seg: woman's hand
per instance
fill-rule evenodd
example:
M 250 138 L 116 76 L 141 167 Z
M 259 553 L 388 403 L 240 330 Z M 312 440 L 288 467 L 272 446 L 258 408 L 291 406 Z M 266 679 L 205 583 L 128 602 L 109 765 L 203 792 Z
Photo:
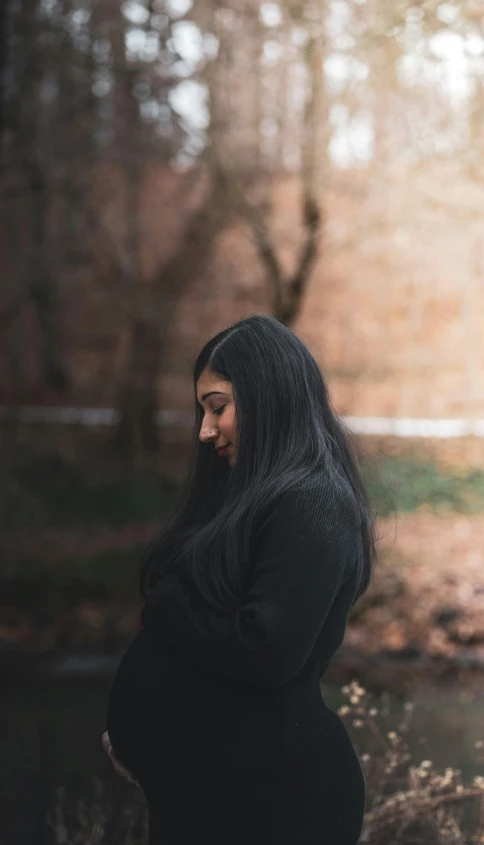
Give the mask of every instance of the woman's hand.
M 106 730 L 102 736 L 102 744 L 104 749 L 110 758 L 116 772 L 130 781 L 140 788 L 139 783 L 134 779 L 132 775 L 117 759 L 114 754 L 108 732 Z

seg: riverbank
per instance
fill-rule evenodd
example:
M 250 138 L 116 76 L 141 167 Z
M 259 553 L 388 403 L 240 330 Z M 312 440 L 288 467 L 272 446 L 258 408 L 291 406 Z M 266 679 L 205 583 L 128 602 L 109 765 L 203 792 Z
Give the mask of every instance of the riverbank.
M 367 466 L 368 487 L 377 514 L 378 559 L 369 589 L 350 612 L 343 646 L 329 671 L 339 673 L 344 682 L 363 672 L 387 683 L 404 677 L 482 672 L 484 658 L 484 473 L 465 464 L 452 466 L 425 460 L 426 454 L 401 453 L 402 445 L 373 446 L 379 454 L 375 467 Z M 50 655 L 118 655 L 138 631 L 141 603 L 138 594 L 139 558 L 177 498 L 177 485 L 162 483 L 157 472 L 140 472 L 132 478 L 97 471 L 95 478 L 70 465 L 57 473 L 49 486 L 34 484 L 30 475 L 28 488 L 15 486 L 7 510 L 9 528 L 2 540 L 2 571 L 0 577 L 0 662 L 48 665 Z
M 112 675 L 120 655 L 57 649 L 30 651 L 0 651 L 1 675 L 5 678 L 7 664 L 12 672 L 1 702 L 3 758 L 5 763 L 0 781 L 0 814 L 4 829 L 16 832 L 9 843 L 65 841 L 68 830 L 70 839 L 91 840 L 82 820 L 76 817 L 76 808 L 82 799 L 82 814 L 96 821 L 99 809 L 117 819 L 139 795 L 129 785 L 115 775 L 99 740 L 105 727 L 105 712 Z M 392 658 L 380 664 L 381 654 L 358 664 L 343 645 L 321 684 L 326 705 L 341 715 L 364 768 L 368 786 L 368 832 L 376 806 L 379 814 L 391 811 L 390 798 L 416 777 L 424 764 L 445 773 L 445 788 L 441 788 L 443 803 L 451 799 L 447 774 L 451 767 L 456 773 L 455 800 L 462 801 L 473 788 L 474 778 L 482 778 L 482 764 L 477 757 L 482 744 L 482 713 L 484 689 L 475 690 L 460 683 L 435 684 L 428 674 L 423 685 L 416 684 L 413 694 L 392 694 L 390 687 L 398 677 L 398 661 Z M 414 808 L 427 820 L 430 808 L 424 802 L 429 772 L 425 768 L 421 788 L 407 796 L 406 810 L 410 815 Z M 395 763 L 396 735 L 401 735 L 411 754 L 402 770 L 386 772 Z M 374 660 L 387 675 L 384 691 L 372 686 L 365 670 Z M 46 838 L 46 812 L 59 823 L 63 838 Z M 402 660 L 400 679 L 410 680 L 415 665 L 412 658 Z M 398 841 L 386 819 L 384 841 Z M 357 680 L 345 687 L 341 672 L 352 673 Z M 59 815 L 63 796 L 67 799 L 67 815 Z M 109 789 L 98 801 L 98 786 L 102 783 Z M 129 836 L 112 839 L 128 845 Z M 197 707 L 197 690 L 193 689 L 193 707 Z M 112 841 L 110 835 L 92 841 Z M 466 792 L 460 793 L 460 783 L 467 785 Z M 372 845 L 384 840 L 371 838 Z M 384 783 L 395 774 L 394 782 Z M 434 789 L 431 801 L 437 801 Z

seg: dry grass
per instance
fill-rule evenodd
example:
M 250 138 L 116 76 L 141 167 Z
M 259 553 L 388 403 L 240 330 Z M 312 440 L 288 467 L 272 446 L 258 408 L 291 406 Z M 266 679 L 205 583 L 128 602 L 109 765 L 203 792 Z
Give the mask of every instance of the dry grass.
M 69 799 L 63 786 L 57 788 L 57 800 L 53 812 L 48 814 L 47 823 L 52 832 L 52 841 L 57 845 L 145 845 L 148 841 L 148 814 L 144 795 L 135 787 L 128 801 L 115 790 L 110 789 L 111 784 L 107 784 L 96 777 L 92 777 L 94 796 L 90 801 Z
M 414 704 L 409 700 L 405 705 L 405 716 L 396 729 L 385 733 L 377 722 L 389 715 L 389 709 L 372 707 L 368 693 L 355 679 L 341 689 L 349 702 L 338 709 L 338 715 L 349 718 L 354 728 L 360 729 L 365 727 L 375 740 L 378 751 L 372 755 L 366 753 L 360 755 L 367 788 L 367 798 L 364 822 L 360 843 L 370 845 L 416 845 L 421 842 L 430 845 L 478 845 L 484 842 L 484 777 L 478 774 L 469 785 L 462 782 L 461 770 L 447 767 L 443 774 L 437 773 L 431 760 L 423 760 L 415 766 L 405 738 L 414 712 Z M 477 761 L 484 764 L 484 742 L 476 742 Z

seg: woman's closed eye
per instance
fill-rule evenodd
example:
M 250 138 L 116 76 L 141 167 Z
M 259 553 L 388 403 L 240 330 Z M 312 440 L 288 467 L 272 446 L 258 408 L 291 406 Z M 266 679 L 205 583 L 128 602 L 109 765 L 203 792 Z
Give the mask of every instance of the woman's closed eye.
M 226 406 L 225 405 L 220 408 L 214 410 L 213 413 L 217 415 L 220 415 Z

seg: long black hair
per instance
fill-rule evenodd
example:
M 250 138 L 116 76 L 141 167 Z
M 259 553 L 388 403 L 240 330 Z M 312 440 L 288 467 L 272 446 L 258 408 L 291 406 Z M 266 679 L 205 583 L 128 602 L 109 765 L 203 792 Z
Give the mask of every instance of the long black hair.
M 194 364 L 195 421 L 191 462 L 186 482 L 178 503 L 168 522 L 148 547 L 142 557 L 139 584 L 142 600 L 162 576 L 176 568 L 181 570 L 181 576 L 190 580 L 213 607 L 225 607 L 239 599 L 243 591 L 259 520 L 284 491 L 310 485 L 316 472 L 323 472 L 332 488 L 352 494 L 359 512 L 364 554 L 364 570 L 357 597 L 367 590 L 376 556 L 374 519 L 358 464 L 357 455 L 350 433 L 333 409 L 325 380 L 314 357 L 293 331 L 271 316 L 255 315 L 240 320 L 219 333 L 204 345 Z M 238 438 L 236 462 L 232 467 L 217 455 L 212 443 L 203 443 L 198 439 L 204 412 L 197 398 L 197 381 L 204 368 L 232 384 Z

